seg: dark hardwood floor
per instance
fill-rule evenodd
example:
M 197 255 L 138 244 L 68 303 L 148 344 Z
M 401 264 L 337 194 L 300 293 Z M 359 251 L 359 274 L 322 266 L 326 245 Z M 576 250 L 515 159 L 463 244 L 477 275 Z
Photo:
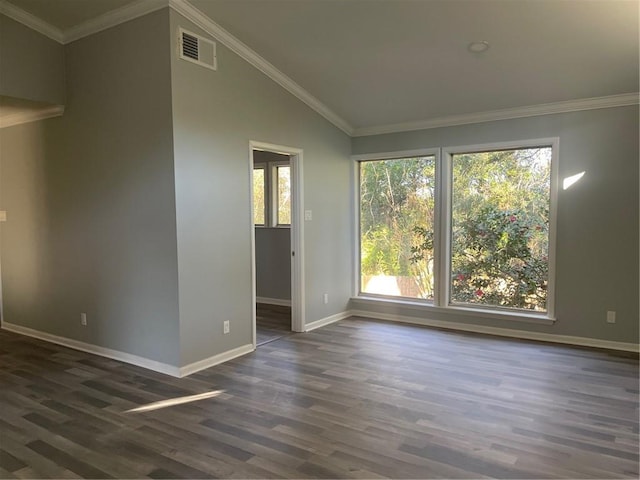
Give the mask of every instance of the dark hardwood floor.
M 0 332 L 0 477 L 7 478 L 382 478 L 638 478 L 638 356 L 438 330 L 352 318 L 306 334 L 293 334 L 266 344 L 253 353 L 182 379 L 178 379 L 4 331 Z M 220 396 L 141 413 L 126 413 L 130 409 L 158 401 L 219 390 L 226 390 Z
M 256 306 L 256 334 L 257 346 L 263 345 L 272 341 L 283 337 L 292 333 L 291 328 L 291 307 L 257 303 Z

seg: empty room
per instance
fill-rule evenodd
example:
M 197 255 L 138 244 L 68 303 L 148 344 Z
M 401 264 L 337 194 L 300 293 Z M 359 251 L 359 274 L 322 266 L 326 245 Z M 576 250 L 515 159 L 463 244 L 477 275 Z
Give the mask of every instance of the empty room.
M 640 174 L 640 1 L 631 0 L 0 0 L 0 478 L 637 478 L 639 474 Z

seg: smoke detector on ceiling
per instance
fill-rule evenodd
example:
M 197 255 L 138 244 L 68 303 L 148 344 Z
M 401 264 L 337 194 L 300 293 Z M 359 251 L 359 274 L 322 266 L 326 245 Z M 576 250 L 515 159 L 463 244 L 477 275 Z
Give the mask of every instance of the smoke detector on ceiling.
M 201 36 L 180 28 L 178 41 L 179 47 L 179 55 L 181 59 L 188 61 L 213 70 L 217 70 L 216 43 Z
M 473 53 L 482 53 L 489 49 L 490 45 L 487 41 L 473 41 L 475 42 L 471 42 L 468 46 L 468 50 Z

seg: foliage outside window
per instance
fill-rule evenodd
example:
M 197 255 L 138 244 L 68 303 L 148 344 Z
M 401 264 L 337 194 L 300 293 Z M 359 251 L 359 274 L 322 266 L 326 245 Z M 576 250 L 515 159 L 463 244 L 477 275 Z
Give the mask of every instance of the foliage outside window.
M 435 156 L 361 162 L 360 169 L 361 288 L 361 292 L 427 299 L 434 299 L 434 268 L 433 245 L 435 195 Z M 415 248 L 416 244 L 421 246 L 419 253 Z
M 360 185 L 360 289 L 362 293 L 425 300 L 439 306 L 459 306 L 525 310 L 536 312 L 548 312 L 551 185 L 551 162 L 553 150 L 550 145 L 487 151 L 458 152 L 451 155 L 442 167 L 446 180 L 437 186 L 436 155 L 405 158 L 361 161 L 359 165 Z M 435 222 L 438 211 L 449 231 L 441 231 Z
M 254 225 L 265 226 L 265 171 L 264 167 L 256 167 L 253 171 L 253 195 L 254 217 Z
M 291 196 L 290 173 L 290 166 L 286 165 L 276 165 L 277 175 L 277 200 L 278 198 L 277 212 L 278 216 L 276 221 L 277 225 L 291 225 Z
M 552 151 L 551 147 L 456 154 L 452 156 L 452 209 L 450 302 L 464 303 L 542 311 L 546 311 L 548 280 L 549 219 L 551 162 Z

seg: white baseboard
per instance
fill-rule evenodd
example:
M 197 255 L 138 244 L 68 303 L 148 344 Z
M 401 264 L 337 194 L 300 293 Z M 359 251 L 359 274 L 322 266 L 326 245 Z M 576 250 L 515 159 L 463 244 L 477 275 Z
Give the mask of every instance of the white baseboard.
M 196 372 L 219 364 L 253 351 L 254 347 L 251 343 L 193 363 L 183 367 L 178 367 L 135 355 L 59 336 L 22 326 L 2 321 L 1 327 L 2 329 L 73 349 L 123 362 L 175 377 L 184 377 Z
M 304 329 L 305 333 L 327 325 L 334 323 L 352 316 L 352 311 L 344 311 L 306 324 Z
M 176 377 L 180 377 L 181 373 L 178 367 L 135 355 L 67 338 L 6 322 L 2 322 L 1 328 L 5 330 L 31 337 L 48 342 L 64 346 L 69 348 L 112 359 Z
M 292 303 L 290 299 L 279 299 L 264 297 L 256 297 L 256 303 L 268 304 L 272 305 L 283 306 L 287 306 L 291 307 Z
M 355 316 L 397 322 L 421 325 L 461 331 L 493 335 L 528 340 L 533 340 L 606 349 L 633 352 L 640 352 L 639 344 L 612 341 L 583 337 L 571 336 L 527 331 L 461 323 L 437 320 L 392 314 L 380 313 L 361 310 L 351 310 L 350 315 Z
M 583 337 L 569 336 L 467 324 L 359 310 L 351 310 L 342 312 L 308 323 L 304 330 L 308 332 L 353 316 L 442 328 L 453 330 L 493 335 L 528 340 L 533 340 L 630 352 L 640 352 L 639 344 L 603 340 Z M 183 367 L 178 367 L 135 355 L 59 336 L 3 321 L 0 328 L 9 331 L 81 351 L 134 365 L 154 371 L 176 377 L 183 377 L 249 353 L 255 350 L 253 344 L 247 344 L 228 351 L 193 363 Z
M 225 362 L 254 351 L 255 347 L 251 344 L 247 344 L 214 356 L 192 363 L 179 369 L 179 376 L 182 377 L 187 376 L 199 371 Z

